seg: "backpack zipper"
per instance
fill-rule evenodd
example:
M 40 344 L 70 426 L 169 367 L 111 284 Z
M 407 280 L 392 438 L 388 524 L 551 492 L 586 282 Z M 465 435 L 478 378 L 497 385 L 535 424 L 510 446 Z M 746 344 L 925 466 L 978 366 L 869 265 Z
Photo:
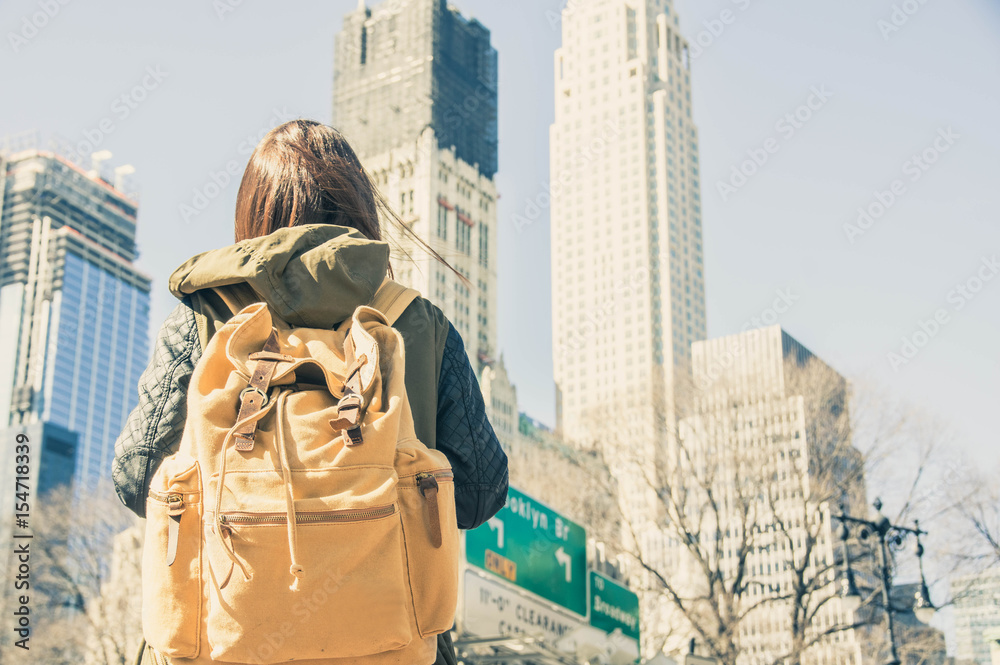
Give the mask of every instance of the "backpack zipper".
M 321 524 L 371 520 L 389 516 L 396 512 L 395 503 L 389 505 L 366 509 L 355 509 L 328 511 L 306 512 L 297 512 L 295 516 L 297 524 Z M 224 525 L 248 526 L 259 525 L 282 525 L 287 524 L 288 518 L 286 513 L 254 513 L 233 512 L 220 514 L 219 521 Z
M 433 471 L 417 473 L 414 477 L 419 487 L 420 482 L 422 478 L 429 476 L 433 477 L 438 480 L 444 481 L 453 480 L 454 478 L 454 472 L 450 469 L 441 469 Z
M 165 494 L 152 490 L 147 493 L 149 497 L 166 504 L 174 509 L 182 508 L 184 504 L 183 495 L 178 493 L 169 493 Z

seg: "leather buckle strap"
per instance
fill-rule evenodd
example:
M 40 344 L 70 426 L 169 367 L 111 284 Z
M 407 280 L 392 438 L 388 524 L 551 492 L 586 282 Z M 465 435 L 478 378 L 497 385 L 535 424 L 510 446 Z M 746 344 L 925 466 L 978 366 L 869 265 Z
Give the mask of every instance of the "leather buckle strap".
M 355 393 L 348 393 L 338 400 L 336 418 L 330 420 L 330 425 L 333 429 L 340 430 L 351 428 L 357 424 L 360 418 L 360 412 L 363 405 L 363 400 L 362 396 Z
M 256 361 L 263 360 L 272 360 L 278 362 L 294 362 L 295 358 L 287 354 L 278 353 L 264 350 L 266 351 L 255 352 L 249 355 L 247 359 Z
M 426 473 L 416 475 L 417 486 L 423 498 L 427 501 L 428 511 L 428 515 L 430 522 L 430 538 L 432 545 L 436 548 L 441 547 L 442 543 L 442 536 L 440 518 L 440 514 L 438 504 L 438 494 L 439 486 L 437 480 L 432 474 Z
M 257 393 L 262 400 L 261 407 L 262 408 L 268 404 L 269 400 L 268 395 L 256 387 L 248 385 L 240 394 L 240 400 L 243 405 L 248 393 Z
M 359 445 L 363 443 L 363 438 L 360 425 L 355 427 L 345 430 L 346 440 L 345 442 L 349 445 Z
M 352 391 L 360 396 L 363 391 L 363 387 L 360 373 L 362 368 L 368 361 L 367 355 L 363 354 L 353 363 L 344 382 L 345 388 Z
M 247 386 L 240 394 L 240 405 L 237 417 L 237 422 L 253 416 L 266 406 L 269 400 L 267 393 L 269 385 L 278 361 L 284 359 L 284 354 L 279 353 L 280 349 L 276 333 L 273 329 L 264 345 L 262 352 L 251 354 L 250 359 L 257 357 L 255 367 Z M 257 422 L 253 421 L 245 425 L 234 433 L 235 445 L 236 450 L 242 452 L 253 451 Z
M 361 422 L 363 418 L 363 410 L 365 406 L 362 387 L 361 369 L 368 361 L 367 355 L 362 354 L 352 365 L 344 382 L 344 396 L 338 401 L 336 417 L 328 421 L 333 429 L 345 431 L 345 445 L 360 445 L 363 441 Z
M 329 420 L 330 425 L 333 429 L 345 431 L 345 442 L 349 445 L 358 445 L 363 443 L 363 439 L 360 422 L 362 417 L 361 413 L 364 406 L 364 397 L 356 392 L 348 392 L 338 401 L 336 418 Z

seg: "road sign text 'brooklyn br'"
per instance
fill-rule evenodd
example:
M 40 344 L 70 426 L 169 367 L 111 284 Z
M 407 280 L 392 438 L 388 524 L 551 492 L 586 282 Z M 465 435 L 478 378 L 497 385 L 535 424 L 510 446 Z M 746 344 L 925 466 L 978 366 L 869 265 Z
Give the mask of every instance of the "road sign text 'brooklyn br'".
M 485 524 L 466 533 L 466 555 L 469 563 L 494 574 L 530 592 L 583 616 L 587 615 L 586 534 L 584 528 L 514 488 L 510 488 L 507 505 Z

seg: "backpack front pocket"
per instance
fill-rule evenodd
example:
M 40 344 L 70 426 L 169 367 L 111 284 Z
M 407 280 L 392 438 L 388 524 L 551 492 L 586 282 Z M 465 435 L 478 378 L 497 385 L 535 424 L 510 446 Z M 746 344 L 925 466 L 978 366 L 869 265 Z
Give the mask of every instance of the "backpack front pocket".
M 407 562 L 411 584 L 413 605 L 419 636 L 423 638 L 449 630 L 453 625 L 457 604 L 459 543 L 455 503 L 453 472 L 449 469 L 437 469 L 401 479 L 398 487 L 401 503 Z
M 180 658 L 196 657 L 200 649 L 202 598 L 202 541 L 201 537 L 202 495 L 198 463 L 192 459 L 175 456 L 166 459 L 154 477 L 146 504 L 146 530 L 142 561 L 142 614 L 144 635 L 149 645 L 164 655 Z
M 398 505 L 394 503 L 375 507 L 295 513 L 295 543 L 291 543 L 287 512 L 225 512 L 206 521 L 206 540 L 212 571 L 207 629 L 213 660 L 267 664 L 294 660 L 368 656 L 405 647 L 412 639 Z

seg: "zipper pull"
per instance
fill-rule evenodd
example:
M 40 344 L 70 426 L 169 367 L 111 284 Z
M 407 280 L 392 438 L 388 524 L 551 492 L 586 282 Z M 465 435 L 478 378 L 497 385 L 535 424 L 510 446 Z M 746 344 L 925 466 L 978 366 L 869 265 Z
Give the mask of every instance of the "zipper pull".
M 180 494 L 170 494 L 167 496 L 168 512 L 168 537 L 166 561 L 168 566 L 172 566 L 175 560 L 177 551 L 179 535 L 179 528 L 181 516 L 185 509 L 183 498 Z
M 430 520 L 430 537 L 432 545 L 436 548 L 442 546 L 442 538 L 438 503 L 437 499 L 439 486 L 437 480 L 432 474 L 426 473 L 421 473 L 416 476 L 417 485 L 423 497 L 428 503 L 428 508 Z
M 222 536 L 224 545 L 234 552 L 234 548 L 232 544 L 232 528 L 227 519 L 226 515 L 219 515 L 218 521 L 217 525 L 213 525 L 213 529 L 218 528 Z M 234 568 L 234 563 L 230 560 L 228 568 L 225 573 L 221 578 L 219 585 L 219 589 L 225 589 L 231 578 Z

